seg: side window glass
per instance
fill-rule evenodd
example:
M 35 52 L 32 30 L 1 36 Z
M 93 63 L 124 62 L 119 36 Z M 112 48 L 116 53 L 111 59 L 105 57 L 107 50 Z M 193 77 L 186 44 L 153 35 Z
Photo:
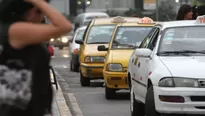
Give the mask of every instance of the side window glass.
M 141 48 L 147 48 L 150 42 L 152 36 L 156 29 L 156 27 L 154 27 L 146 37 L 142 42 L 140 46 L 138 47 Z
M 155 46 L 159 35 L 160 29 L 158 27 L 154 34 L 151 38 L 152 38 L 148 46 L 149 49 L 152 50 L 153 50 Z
M 89 28 L 92 21 L 90 21 L 83 35 L 83 42 L 85 40 L 86 34 Z

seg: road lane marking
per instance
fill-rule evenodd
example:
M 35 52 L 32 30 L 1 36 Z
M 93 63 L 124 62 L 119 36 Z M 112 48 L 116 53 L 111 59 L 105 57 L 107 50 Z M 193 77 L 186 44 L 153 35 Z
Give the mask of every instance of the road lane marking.
M 80 108 L 77 102 L 75 95 L 72 93 L 67 93 L 67 95 L 71 103 L 72 107 L 73 110 L 76 116 L 83 116 L 82 110 Z

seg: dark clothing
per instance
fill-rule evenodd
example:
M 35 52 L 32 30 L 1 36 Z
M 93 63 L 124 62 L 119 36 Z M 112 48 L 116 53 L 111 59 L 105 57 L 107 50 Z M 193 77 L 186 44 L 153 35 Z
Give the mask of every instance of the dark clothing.
M 50 79 L 49 65 L 50 59 L 50 55 L 46 47 L 42 44 L 28 46 L 22 49 L 15 49 L 11 47 L 8 41 L 8 27 L 11 25 L 0 24 L 1 28 L 0 41 L 4 43 L 3 45 L 4 49 L 0 58 L 5 59 L 0 61 L 5 61 L 9 59 L 20 60 L 24 63 L 24 68 L 31 70 L 32 74 L 32 84 L 31 89 L 32 97 L 27 109 L 26 110 L 22 110 L 17 108 L 11 108 L 10 110 L 10 114 L 6 115 L 7 116 L 44 116 L 45 112 L 49 112 L 51 111 L 52 101 L 52 87 Z M 0 115 L 2 116 L 1 113 L 2 112 L 0 109 Z M 0 63 L 3 64 L 4 62 Z

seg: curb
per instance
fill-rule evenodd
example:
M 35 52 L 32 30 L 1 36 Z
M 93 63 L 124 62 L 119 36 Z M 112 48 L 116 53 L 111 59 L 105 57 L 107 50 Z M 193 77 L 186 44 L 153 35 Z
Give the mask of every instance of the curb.
M 59 85 L 57 86 L 59 87 L 57 91 L 53 85 L 54 90 L 53 88 L 55 95 L 54 94 L 53 106 L 53 111 L 55 112 L 54 115 L 55 116 L 72 116 L 71 112 L 67 105 L 64 97 L 60 86 Z

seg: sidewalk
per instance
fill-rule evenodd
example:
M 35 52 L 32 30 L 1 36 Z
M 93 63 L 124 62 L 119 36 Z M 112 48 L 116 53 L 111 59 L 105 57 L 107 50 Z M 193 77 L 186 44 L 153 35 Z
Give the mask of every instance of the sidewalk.
M 54 95 L 53 104 L 52 108 L 53 106 L 53 116 L 72 116 L 70 110 L 67 105 L 65 100 L 60 86 L 57 87 L 59 87 L 57 91 L 55 85 L 53 85 Z M 53 80 L 53 76 L 51 73 L 51 81 Z

